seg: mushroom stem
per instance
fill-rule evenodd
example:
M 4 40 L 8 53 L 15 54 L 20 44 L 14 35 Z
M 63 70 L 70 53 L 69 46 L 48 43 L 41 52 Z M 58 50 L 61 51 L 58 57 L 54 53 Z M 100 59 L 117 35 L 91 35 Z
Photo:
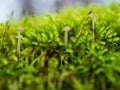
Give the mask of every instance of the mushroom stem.
M 21 31 L 22 33 L 23 29 L 22 27 L 18 27 L 17 30 L 18 30 L 18 34 L 17 38 L 18 38 L 17 50 L 18 60 L 20 59 L 20 41 L 22 37 L 20 33 Z
M 65 48 L 68 44 L 68 32 L 72 29 L 68 26 L 66 26 L 63 28 L 64 34 L 64 38 Z
M 18 33 L 18 38 L 17 36 L 18 40 L 17 49 L 18 61 L 20 58 L 20 44 L 21 36 L 19 31 Z
M 68 42 L 68 31 L 65 31 L 64 39 L 65 43 L 65 48 L 67 46 Z

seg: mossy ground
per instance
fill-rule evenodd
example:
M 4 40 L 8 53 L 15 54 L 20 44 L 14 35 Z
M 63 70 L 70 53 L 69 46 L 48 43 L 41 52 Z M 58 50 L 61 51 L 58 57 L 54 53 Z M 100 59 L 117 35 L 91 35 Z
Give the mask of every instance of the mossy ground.
M 120 86 L 120 45 L 120 6 L 115 4 L 111 4 L 110 6 L 89 6 L 81 10 L 75 9 L 71 9 L 63 11 L 58 14 L 48 15 L 42 17 L 32 16 L 30 17 L 26 15 L 23 19 L 16 22 L 9 21 L 4 24 L 0 24 L 0 90 L 119 90 Z M 15 29 L 19 26 L 25 29 L 21 33 L 22 37 L 20 45 L 20 57 L 18 61 L 17 48 L 17 34 L 19 32 Z M 64 33 L 63 28 L 68 25 L 71 29 L 69 32 L 68 43 L 67 47 L 65 47 L 64 42 Z M 92 29 L 92 20 L 89 16 L 89 12 L 90 12 L 96 14 L 95 25 L 95 33 Z M 94 38 L 92 37 L 93 33 L 96 34 Z

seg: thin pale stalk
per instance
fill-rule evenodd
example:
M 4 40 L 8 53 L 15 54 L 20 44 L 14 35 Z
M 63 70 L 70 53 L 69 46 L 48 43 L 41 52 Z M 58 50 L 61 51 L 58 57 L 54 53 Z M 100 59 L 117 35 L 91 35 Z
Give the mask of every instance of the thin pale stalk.
M 68 33 L 69 32 L 65 31 L 64 39 L 65 43 L 65 48 L 67 46 L 68 42 Z
M 19 31 L 18 33 L 18 41 L 17 48 L 18 60 L 20 59 L 20 44 L 21 36 Z

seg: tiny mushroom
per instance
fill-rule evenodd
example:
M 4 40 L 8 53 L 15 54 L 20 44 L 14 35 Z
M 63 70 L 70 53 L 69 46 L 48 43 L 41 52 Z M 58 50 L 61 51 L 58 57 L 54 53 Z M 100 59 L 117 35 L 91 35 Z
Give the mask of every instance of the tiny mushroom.
M 64 33 L 65 32 L 64 36 L 65 48 L 67 46 L 68 42 L 68 33 L 71 29 L 70 26 L 65 26 L 63 29 Z
M 20 58 L 20 41 L 22 37 L 20 33 L 21 32 L 24 30 L 22 27 L 17 27 L 18 33 L 17 39 L 18 37 L 17 49 L 18 61 Z

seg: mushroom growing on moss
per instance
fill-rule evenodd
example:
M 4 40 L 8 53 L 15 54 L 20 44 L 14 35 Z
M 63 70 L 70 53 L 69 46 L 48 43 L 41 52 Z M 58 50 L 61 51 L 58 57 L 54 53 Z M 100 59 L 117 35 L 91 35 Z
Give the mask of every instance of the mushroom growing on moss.
M 24 29 L 21 27 L 17 27 L 18 33 L 17 39 L 18 37 L 17 49 L 18 61 L 20 58 L 20 41 L 22 37 L 22 35 L 20 34 Z
M 65 26 L 63 29 L 64 33 L 64 37 L 65 47 L 67 46 L 68 42 L 68 33 L 71 29 L 70 26 Z

